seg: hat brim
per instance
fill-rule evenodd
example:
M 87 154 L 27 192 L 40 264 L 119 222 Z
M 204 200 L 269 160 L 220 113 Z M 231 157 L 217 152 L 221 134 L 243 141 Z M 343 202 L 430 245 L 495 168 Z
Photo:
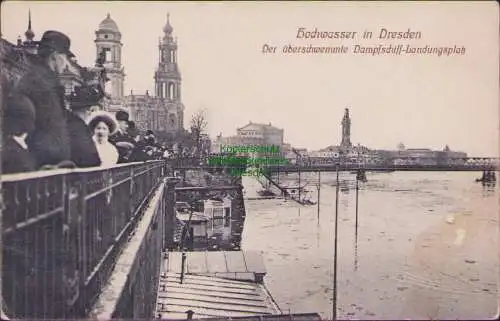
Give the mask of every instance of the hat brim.
M 95 111 L 90 117 L 88 121 L 88 125 L 93 129 L 91 130 L 95 129 L 93 127 L 97 125 L 98 123 L 102 121 L 106 123 L 108 125 L 110 133 L 109 134 L 110 136 L 116 133 L 118 129 L 118 124 L 116 120 L 113 115 L 107 112 L 103 111 Z
M 127 142 L 117 142 L 115 145 L 118 147 L 128 149 L 133 149 L 134 147 L 135 146 L 131 143 Z
M 41 41 L 36 41 L 35 43 L 41 46 L 44 46 L 52 49 L 59 53 L 65 54 L 70 58 L 72 58 L 77 57 L 69 50 L 61 50 L 61 49 L 54 46 L 52 46 L 49 44 L 45 43 Z

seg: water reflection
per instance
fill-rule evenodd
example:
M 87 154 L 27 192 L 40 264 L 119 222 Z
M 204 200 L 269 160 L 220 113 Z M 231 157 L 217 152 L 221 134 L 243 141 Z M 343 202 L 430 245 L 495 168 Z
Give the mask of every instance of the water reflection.
M 494 193 L 495 191 L 496 186 L 496 182 L 482 182 L 481 184 L 483 188 L 483 191 L 485 191 L 489 194 Z
M 354 243 L 354 271 L 357 271 L 358 269 L 358 226 L 359 225 L 355 224 L 355 228 Z

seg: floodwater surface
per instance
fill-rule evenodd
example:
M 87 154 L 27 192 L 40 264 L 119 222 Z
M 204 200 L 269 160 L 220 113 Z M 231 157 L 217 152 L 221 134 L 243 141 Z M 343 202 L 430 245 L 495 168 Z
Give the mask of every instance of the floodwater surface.
M 368 182 L 359 184 L 358 205 L 358 228 L 356 229 L 356 202 L 355 175 L 341 172 L 338 205 L 337 319 L 479 319 L 490 318 L 498 313 L 499 265 L 499 187 L 486 187 L 474 181 L 481 173 L 459 172 L 395 172 L 391 173 L 367 173 Z M 246 217 L 242 243 L 243 250 L 254 250 L 263 252 L 268 273 L 265 278 L 266 285 L 284 313 L 318 312 L 325 318 L 332 318 L 334 231 L 336 195 L 335 173 L 321 173 L 321 181 L 319 215 L 317 205 L 302 206 L 293 201 L 279 199 L 263 200 L 246 200 Z M 317 174 L 310 173 L 301 175 L 301 181 L 307 181 L 313 200 L 317 200 Z M 250 177 L 243 180 L 247 197 L 251 197 L 256 185 Z M 289 175 L 280 178 L 282 182 L 287 180 L 293 183 L 297 176 Z

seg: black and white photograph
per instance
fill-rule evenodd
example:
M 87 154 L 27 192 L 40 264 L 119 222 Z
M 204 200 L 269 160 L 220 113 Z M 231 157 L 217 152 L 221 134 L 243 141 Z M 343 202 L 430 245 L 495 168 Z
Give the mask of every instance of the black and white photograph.
M 0 15 L 0 114 L 1 118 L 0 217 L 1 242 L 0 305 L 1 319 L 258 320 L 494 320 L 500 317 L 499 186 L 495 185 L 500 165 L 500 58 L 499 5 L 494 1 L 2 1 Z

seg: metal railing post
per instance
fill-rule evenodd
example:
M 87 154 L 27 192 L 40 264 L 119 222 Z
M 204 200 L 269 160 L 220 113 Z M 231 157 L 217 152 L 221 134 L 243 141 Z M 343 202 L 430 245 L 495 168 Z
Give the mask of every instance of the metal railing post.
M 335 215 L 335 225 L 334 230 L 335 228 L 334 240 L 333 275 L 333 290 L 332 311 L 332 320 L 337 321 L 337 269 L 338 239 L 338 216 L 339 194 L 339 164 L 336 164 L 336 192 Z
M 184 280 L 185 270 L 186 257 L 186 253 L 184 252 L 182 252 L 181 266 L 181 270 L 180 283 L 182 284 Z

